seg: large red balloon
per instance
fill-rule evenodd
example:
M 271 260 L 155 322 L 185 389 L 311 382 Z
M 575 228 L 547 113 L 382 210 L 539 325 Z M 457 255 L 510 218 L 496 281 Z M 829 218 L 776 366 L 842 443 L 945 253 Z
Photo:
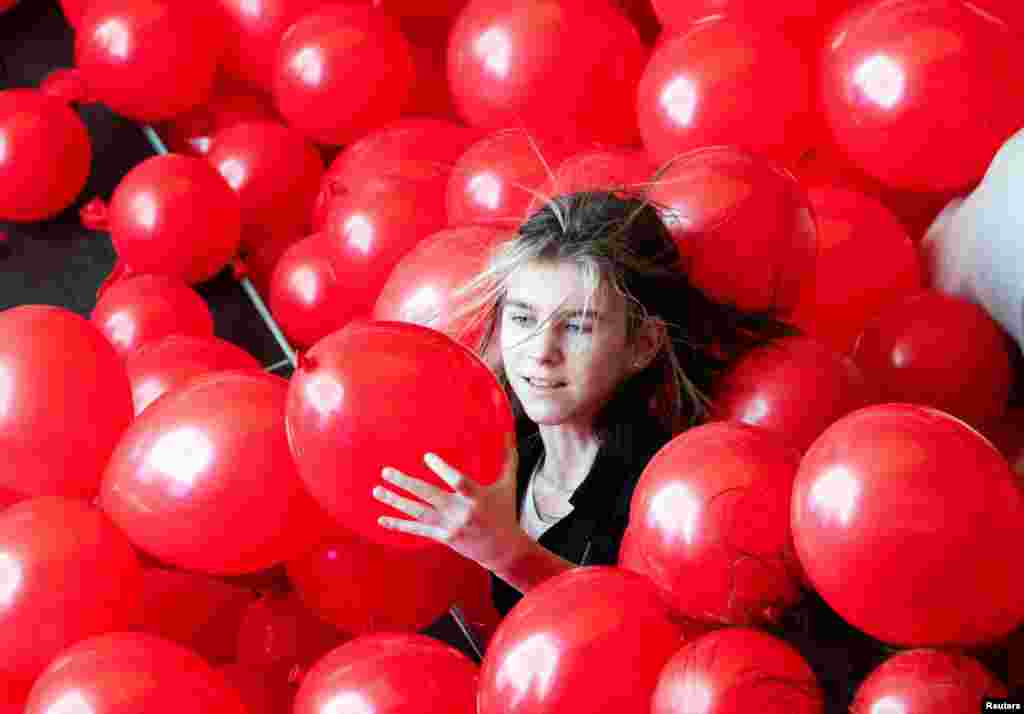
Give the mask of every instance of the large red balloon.
M 634 107 L 625 98 L 633 97 L 647 53 L 637 31 L 616 6 L 607 0 L 472 0 L 459 16 L 448 39 L 448 78 L 458 112 L 471 125 L 489 129 L 522 128 L 533 134 L 585 142 L 596 141 L 609 144 L 633 144 L 639 138 Z
M 417 631 L 427 627 L 444 614 L 459 597 L 465 584 L 472 582 L 474 565 L 444 545 L 433 545 L 425 551 L 395 548 L 371 542 L 341 531 L 326 540 L 309 553 L 287 564 L 288 575 L 305 604 L 322 619 L 341 630 L 358 636 L 382 631 Z
M 561 712 L 590 712 L 597 714 L 628 712 L 647 712 L 660 670 L 691 632 L 673 619 L 657 588 L 644 576 L 617 568 L 602 566 L 573 569 L 553 578 L 528 592 L 499 625 L 481 664 L 478 714 L 535 714 Z
M 904 646 L 944 646 L 977 644 L 1001 639 L 1024 621 L 1024 600 L 1020 599 L 1017 553 L 1024 531 L 1024 491 L 997 450 L 975 431 L 941 411 L 915 405 L 889 404 L 865 408 L 844 417 L 824 432 L 804 456 L 794 486 L 792 516 L 794 542 L 803 567 L 818 593 L 849 623 L 881 641 Z
M 806 284 L 807 289 L 793 316 L 793 322 L 810 334 L 825 342 L 842 354 L 848 354 L 865 324 L 887 305 L 920 290 L 923 286 L 921 266 L 915 245 L 898 219 L 881 202 L 870 196 L 835 186 L 811 189 L 808 194 L 818 224 L 818 251 L 813 280 Z
M 512 239 L 511 233 L 493 227 L 481 226 L 466 226 L 441 231 L 421 241 L 397 264 L 380 293 L 373 311 L 373 319 L 411 322 L 442 331 L 471 349 L 475 349 L 482 334 L 483 325 L 475 322 L 480 315 L 472 315 L 456 320 L 452 312 L 462 304 L 455 292 L 485 269 L 491 253 L 501 241 Z
M 126 629 L 138 624 L 142 593 L 142 569 L 130 543 L 103 513 L 81 501 L 48 496 L 28 500 L 0 512 L 0 648 L 5 653 L 0 660 L 0 679 L 33 680 L 64 648 L 93 635 Z
M 245 122 L 278 120 L 270 96 L 241 84 L 222 80 L 218 82 L 204 104 L 184 114 L 179 115 L 160 126 L 160 135 L 171 152 L 203 156 L 209 152 L 215 135 L 219 132 Z
M 770 432 L 743 424 L 719 423 L 699 426 L 677 437 L 659 451 L 646 466 L 632 498 L 629 527 L 631 535 L 620 556 L 620 565 L 648 576 L 670 594 L 671 605 L 678 614 L 697 620 L 736 625 L 770 624 L 778 621 L 787 609 L 800 599 L 799 565 L 792 547 L 789 519 L 792 485 L 799 462 L 799 453 Z
M 985 711 L 984 698 L 1005 698 L 1008 694 L 1006 687 L 976 659 L 962 653 L 923 649 L 917 649 L 897 653 L 868 675 L 858 688 L 850 710 L 850 714 L 876 714 L 887 707 L 893 712 L 974 712 Z
M 393 269 L 419 242 L 445 227 L 444 191 L 447 186 L 444 175 L 424 181 L 415 181 L 391 177 L 380 177 L 368 181 L 358 190 L 341 196 L 331 203 L 324 230 L 328 254 L 335 271 L 337 282 L 344 293 L 345 311 L 337 316 L 342 320 L 370 312 Z
M 980 178 L 1000 145 L 1024 122 L 1024 85 L 1019 81 L 1020 35 L 1001 18 L 965 0 L 874 0 L 863 4 L 835 24 L 826 40 L 822 82 L 824 112 L 838 143 L 861 167 L 888 185 L 919 191 L 959 190 Z
M 660 22 L 672 32 L 685 31 L 693 22 L 709 16 L 725 14 L 738 17 L 751 26 L 760 27 L 777 25 L 791 18 L 809 19 L 818 16 L 831 5 L 837 5 L 836 0 L 787 0 L 781 3 L 766 3 L 762 0 L 656 0 L 651 0 L 651 4 Z
M 703 635 L 685 646 L 669 660 L 661 674 L 652 701 L 651 714 L 740 714 L 754 711 L 764 714 L 824 714 L 824 695 L 812 669 L 796 649 L 784 641 L 759 630 L 744 628 L 727 628 Z
M 25 714 L 54 714 L 58 712 L 144 712 L 151 714 L 248 714 L 234 687 L 198 655 L 181 646 L 155 636 L 139 633 L 114 633 L 84 640 L 64 651 L 60 657 L 53 661 L 33 687 Z
M 457 160 L 473 143 L 481 138 L 481 131 L 464 128 L 446 120 L 422 117 L 407 117 L 386 125 L 344 148 L 333 161 L 324 177 L 313 215 L 313 229 L 320 230 L 326 220 L 330 200 L 347 192 L 357 191 L 370 179 L 388 177 L 420 181 L 425 181 L 449 175 Z
M 229 662 L 235 659 L 235 642 L 244 616 L 255 597 L 252 591 L 202 574 L 153 567 L 143 570 L 143 603 L 140 630 L 179 644 L 201 655 L 209 662 Z
M 921 291 L 889 306 L 865 327 L 856 343 L 852 357 L 867 379 L 878 387 L 884 400 L 917 403 L 940 409 L 967 422 L 976 428 L 983 428 L 997 420 L 1005 411 L 1013 377 L 1008 350 L 1008 338 L 997 323 L 980 307 L 964 298 L 931 291 Z
M 389 466 L 447 489 L 443 481 L 423 463 L 423 455 L 431 451 L 473 480 L 486 485 L 498 480 L 507 454 L 507 442 L 514 430 L 509 400 L 488 367 L 472 352 L 441 333 L 423 326 L 394 322 L 355 322 L 315 344 L 290 380 L 287 409 L 288 440 L 303 481 L 315 497 L 338 522 L 368 539 L 382 544 L 424 548 L 433 541 L 384 529 L 376 521 L 384 514 L 395 516 L 397 512 L 374 499 L 371 490 L 380 483 L 381 468 Z
M 226 16 L 228 25 L 227 46 L 222 67 L 223 72 L 228 76 L 246 83 L 255 88 L 269 92 L 272 86 L 275 57 L 283 35 L 291 26 L 305 15 L 325 4 L 325 0 L 260 0 L 256 3 L 249 0 L 216 0 Z
M 852 360 L 837 353 L 827 346 L 811 338 L 791 336 L 751 351 L 732 364 L 715 385 L 712 397 L 712 410 L 715 418 L 732 420 L 768 429 L 803 453 L 826 428 L 842 416 L 877 400 L 875 391 Z
M 308 237 L 289 247 L 278 260 L 270 281 L 269 303 L 273 316 L 290 341 L 300 348 L 308 348 L 325 336 L 344 326 L 352 317 L 347 292 L 339 281 L 329 256 L 327 243 L 323 234 L 319 233 Z
M 407 102 L 415 75 L 411 49 L 394 20 L 377 10 L 339 5 L 328 5 L 299 19 L 282 37 L 274 64 L 273 91 L 277 108 L 290 124 L 318 142 L 331 145 L 349 144 L 385 122 L 398 118 Z
M 0 312 L 0 450 L 5 468 L 0 469 L 0 485 L 24 495 L 59 495 L 88 498 L 95 495 L 110 454 L 132 419 L 131 389 L 123 366 L 113 347 L 94 326 L 85 319 L 65 309 L 51 306 L 27 305 Z
M 526 213 L 531 214 L 549 197 L 588 191 L 614 191 L 632 195 L 644 194 L 655 179 L 656 167 L 645 151 L 626 147 L 597 147 L 579 152 L 561 162 L 539 191 L 541 198 L 534 196 Z
M 12 680 L 0 676 L 0 714 L 24 714 L 24 709 L 32 684 L 31 680 L 26 681 Z
M 477 666 L 458 650 L 430 637 L 414 634 L 380 634 L 358 638 L 337 648 L 316 664 L 303 681 L 295 700 L 294 714 L 329 714 L 346 711 L 361 711 L 377 714 L 403 714 L 414 711 L 420 714 L 476 714 Z
M 238 663 L 253 667 L 288 671 L 297 666 L 306 671 L 324 655 L 346 641 L 349 637 L 317 616 L 306 606 L 295 592 L 285 594 L 267 593 L 249 605 L 243 613 L 233 648 Z M 349 584 L 343 581 L 339 585 Z
M 212 93 L 217 68 L 224 50 L 225 27 L 220 14 L 199 4 L 168 2 L 164 0 L 90 0 L 76 32 L 75 60 L 88 85 L 90 97 L 109 106 L 114 112 L 139 121 L 165 120 L 201 105 Z M 181 37 L 188 37 L 187 43 L 181 41 Z
M 240 197 L 242 216 L 242 248 L 251 251 L 283 234 L 304 233 L 308 230 L 313 207 L 325 168 L 318 150 L 297 131 L 275 122 L 262 121 L 238 124 L 216 134 L 207 159 Z
M 166 337 L 147 345 L 128 356 L 124 363 L 131 385 L 135 415 L 139 414 L 160 397 L 182 386 L 192 379 L 213 372 L 250 369 L 257 370 L 262 367 L 257 359 L 236 345 L 211 335 L 203 337 L 178 334 Z
M 137 418 L 118 445 L 105 472 L 99 502 L 137 546 L 168 563 L 191 570 L 224 575 L 252 573 L 297 556 L 315 544 L 329 524 L 299 480 L 289 452 L 284 427 L 287 382 L 279 377 L 255 372 L 220 372 L 198 379 L 158 400 Z
M 743 310 L 790 312 L 797 304 L 804 282 L 811 279 L 817 251 L 817 225 L 806 193 L 790 173 L 774 163 L 734 147 L 721 146 L 695 150 L 679 158 L 655 181 L 648 196 L 665 209 L 664 218 L 684 257 L 691 282 L 714 299 L 733 304 Z
M 755 28 L 728 17 L 711 17 L 659 45 L 645 69 L 636 96 L 640 129 L 646 149 L 659 164 L 695 148 L 719 144 L 737 145 L 784 163 L 795 159 L 805 151 L 813 135 L 814 119 L 812 111 L 811 76 L 806 59 L 784 35 L 769 28 Z
M 89 175 L 92 151 L 88 130 L 75 111 L 59 100 L 34 90 L 19 89 L 0 91 L 0 185 L 18 188 L 0 192 L 0 221 L 38 221 L 54 217 L 72 203 L 82 190 Z
M 205 337 L 212 337 L 214 330 L 212 314 L 204 299 L 181 280 L 164 275 L 134 275 L 125 279 L 117 281 L 102 293 L 91 315 L 91 321 L 107 338 L 120 356 L 125 357 L 147 344 L 175 334 Z
M 574 152 L 575 143 L 543 139 L 520 130 L 502 130 L 485 137 L 474 143 L 457 161 L 448 182 L 446 202 L 448 223 L 453 226 L 472 224 L 488 224 L 515 228 L 522 222 L 536 194 L 553 175 L 552 170 Z
M 192 284 L 204 281 L 214 276 L 236 255 L 240 241 L 241 219 L 240 199 L 220 174 L 204 159 L 170 154 L 148 158 L 126 174 L 113 193 L 109 209 L 109 222 L 111 237 L 120 258 L 138 272 L 165 274 L 179 277 Z

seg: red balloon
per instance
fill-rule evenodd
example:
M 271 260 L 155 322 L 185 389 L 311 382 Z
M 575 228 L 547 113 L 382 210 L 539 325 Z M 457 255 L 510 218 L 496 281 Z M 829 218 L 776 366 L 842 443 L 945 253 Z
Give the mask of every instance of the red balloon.
M 488 648 L 481 666 L 478 700 L 478 714 L 539 714 L 543 712 L 647 712 L 660 670 L 689 634 L 687 628 L 672 619 L 668 606 L 661 600 L 659 591 L 643 576 L 617 568 L 599 566 L 572 569 L 530 590 L 502 621 Z
M 737 714 L 754 711 L 764 714 L 824 714 L 824 695 L 812 669 L 796 649 L 784 641 L 759 630 L 744 628 L 726 628 L 706 634 L 689 643 L 670 659 L 660 675 L 650 710 L 651 714 Z
M 282 234 L 305 233 L 308 229 L 314 203 L 325 168 L 318 150 L 298 132 L 279 123 L 263 121 L 242 123 L 217 133 L 207 159 L 240 197 L 242 216 L 242 247 L 250 251 Z
M 810 19 L 817 17 L 831 5 L 837 4 L 835 0 L 787 0 L 782 3 L 766 3 L 761 0 L 687 0 L 683 2 L 676 0 L 651 0 L 651 4 L 660 22 L 672 32 L 678 33 L 686 30 L 695 22 L 703 18 L 714 15 L 728 15 L 740 18 L 752 27 L 776 26 L 791 18 Z
M 205 281 L 220 271 L 237 252 L 240 240 L 241 212 L 239 197 L 209 163 L 199 158 L 170 154 L 146 159 L 129 171 L 114 191 L 109 208 L 109 221 L 111 237 L 120 258 L 132 266 L 135 271 L 177 276 L 192 284 Z
M 330 651 L 345 642 L 349 637 L 318 617 L 304 605 L 295 592 L 284 594 L 267 593 L 249 605 L 243 615 L 234 648 L 238 663 L 250 667 L 288 671 L 297 666 L 305 670 Z
M 611 1 L 597 0 L 472 0 L 459 16 L 448 39 L 448 79 L 458 112 L 471 125 L 489 129 L 522 128 L 534 135 L 567 139 L 584 143 L 594 141 L 610 144 L 633 144 L 638 138 L 636 111 L 624 98 L 633 96 L 648 53 L 636 29 Z
M 678 436 L 657 453 L 644 470 L 631 501 L 629 547 L 620 554 L 620 564 L 650 578 L 669 593 L 671 605 L 679 615 L 702 621 L 739 625 L 769 624 L 777 622 L 788 608 L 800 600 L 799 568 L 792 546 L 789 519 L 792 485 L 799 462 L 799 453 L 770 432 L 742 424 L 722 423 L 701 425 Z
M 128 540 L 103 513 L 82 501 L 48 496 L 22 502 L 0 512 L 0 646 L 5 655 L 0 660 L 0 678 L 34 680 L 64 648 L 93 635 L 130 628 L 138 621 L 142 592 L 141 566 Z
M 938 408 L 980 429 L 997 420 L 1005 411 L 1013 377 L 1008 350 L 1008 338 L 997 323 L 980 307 L 964 298 L 931 291 L 921 291 L 889 306 L 865 327 L 856 343 L 852 357 L 867 379 L 877 385 L 884 400 L 916 403 Z
M 619 191 L 633 195 L 645 193 L 655 179 L 656 167 L 644 151 L 625 147 L 604 147 L 584 150 L 564 160 L 545 183 L 539 193 L 542 198 L 588 191 Z M 531 214 L 542 205 L 542 200 L 534 196 L 526 213 Z
M 343 631 L 357 636 L 383 631 L 417 631 L 427 627 L 444 614 L 460 596 L 468 583 L 472 583 L 474 565 L 445 546 L 435 544 L 424 550 L 412 550 L 382 545 L 339 531 L 303 556 L 286 564 L 288 575 L 305 604 L 323 620 Z
M 817 230 L 811 206 L 803 189 L 790 173 L 773 163 L 733 147 L 702 148 L 680 157 L 657 179 L 648 196 L 666 210 L 664 218 L 684 257 L 691 281 L 712 298 L 751 311 L 775 310 L 784 315 L 796 306 L 804 282 L 811 279 L 817 251 Z
M 313 546 L 329 524 L 296 476 L 284 429 L 284 409 L 288 382 L 273 375 L 243 371 L 218 373 L 198 379 L 158 400 L 137 418 L 121 440 L 105 472 L 99 502 L 138 547 L 177 567 L 220 575 L 252 573 L 294 557 Z
M 1004 20 L 964 0 L 877 0 L 860 5 L 836 24 L 826 39 L 822 82 L 824 112 L 838 143 L 862 168 L 888 185 L 919 191 L 944 191 L 964 188 L 981 177 L 998 148 L 1021 125 L 1024 114 L 1024 88 L 1017 78 L 1021 37 Z
M 404 714 L 411 711 L 424 714 L 476 714 L 477 666 L 458 650 L 428 636 L 412 634 L 380 634 L 358 638 L 338 648 L 317 663 L 303 681 L 295 700 L 294 714 L 329 714 L 333 712 L 361 710 L 375 714 Z
M 884 205 L 873 197 L 834 186 L 812 189 L 808 194 L 818 224 L 818 251 L 813 280 L 806 284 L 807 289 L 793 316 L 793 322 L 806 332 L 825 342 L 842 354 L 848 354 L 865 324 L 886 306 L 923 288 L 922 270 L 916 247 L 902 224 Z
M 214 372 L 251 369 L 256 371 L 262 367 L 259 361 L 247 352 L 231 343 L 213 336 L 179 335 L 169 336 L 151 343 L 129 355 L 125 361 L 125 368 L 131 384 L 133 402 L 136 416 L 140 414 L 158 398 L 181 387 L 192 379 Z
M 0 450 L 5 468 L 0 469 L 0 485 L 23 495 L 59 495 L 91 499 L 98 489 L 103 470 L 119 438 L 132 420 L 131 390 L 123 366 L 113 347 L 91 323 L 71 311 L 52 306 L 28 305 L 0 311 Z
M 461 305 L 455 292 L 484 270 L 491 253 L 500 242 L 513 238 L 509 233 L 493 227 L 481 226 L 465 226 L 438 232 L 417 244 L 395 267 L 380 293 L 373 311 L 373 319 L 410 322 L 430 327 L 443 332 L 471 349 L 475 349 L 482 334 L 483 325 L 474 321 L 481 316 L 476 314 L 456 320 L 452 312 Z
M 645 68 L 636 96 L 640 130 L 646 149 L 658 163 L 667 162 L 675 156 L 705 146 L 720 144 L 737 145 L 784 163 L 795 159 L 807 149 L 814 130 L 810 71 L 805 57 L 784 35 L 769 28 L 754 28 L 730 18 L 714 16 L 661 43 Z
M 323 339 L 311 349 L 290 380 L 287 409 L 288 440 L 301 476 L 310 492 L 339 523 L 367 539 L 381 544 L 426 548 L 432 540 L 384 529 L 376 520 L 385 513 L 394 516 L 397 512 L 373 498 L 371 490 L 380 483 L 381 468 L 388 465 L 447 490 L 447 485 L 423 463 L 423 454 L 433 452 L 474 481 L 486 485 L 494 483 L 501 473 L 514 428 L 509 400 L 492 373 L 479 357 L 438 331 L 412 324 L 393 322 L 355 322 Z
M 1016 552 L 1024 532 L 1024 491 L 997 450 L 976 432 L 948 414 L 918 405 L 890 404 L 859 409 L 828 428 L 804 456 L 794 485 L 792 515 L 794 543 L 808 577 L 826 602 L 849 623 L 882 641 L 903 646 L 944 646 L 981 644 L 1005 636 L 1024 621 L 1024 602 L 1019 598 Z
M 145 712 L 149 714 L 246 714 L 246 709 L 234 687 L 198 655 L 178 645 L 154 636 L 140 633 L 114 633 L 81 641 L 54 660 L 33 687 L 25 714 L 53 714 L 58 711 L 75 712 Z
M 270 281 L 269 303 L 273 316 L 290 341 L 300 348 L 308 348 L 325 336 L 344 326 L 351 318 L 347 291 L 339 281 L 329 257 L 327 242 L 323 234 L 319 233 L 308 237 L 289 247 L 278 260 Z
M 271 91 L 275 57 L 283 35 L 298 20 L 325 4 L 325 0 L 260 0 L 256 3 L 249 0 L 216 0 L 226 16 L 228 26 L 227 47 L 222 66 L 223 72 L 230 77 L 267 92 Z
M 894 711 L 907 712 L 961 712 L 985 711 L 984 698 L 1004 698 L 1008 696 L 1007 688 L 977 660 L 962 653 L 923 649 L 916 649 L 897 653 L 872 672 L 859 686 L 850 709 L 851 714 L 876 714 L 887 706 Z
M 211 148 L 215 134 L 244 122 L 274 121 L 278 119 L 270 96 L 241 84 L 222 80 L 218 82 L 205 103 L 189 112 L 177 116 L 162 125 L 160 134 L 170 151 L 196 156 L 205 156 Z
M 403 17 L 426 18 L 449 18 L 458 14 L 467 5 L 467 0 L 435 0 L 429 3 L 424 3 L 417 0 L 373 0 L 374 5 L 380 7 L 391 15 Z
M 10 506 L 27 499 L 27 497 L 3 486 L 0 486 L 0 512 Z
M 264 300 L 268 299 L 271 279 L 275 268 L 282 255 L 291 247 L 308 236 L 304 231 L 278 236 L 273 240 L 258 246 L 254 251 L 247 254 L 244 261 L 245 270 L 248 277 Z
M 313 228 L 319 231 L 325 223 L 331 200 L 344 194 L 361 189 L 364 183 L 376 178 L 389 177 L 419 181 L 426 181 L 449 175 L 457 159 L 481 136 L 481 132 L 456 125 L 450 121 L 432 118 L 411 117 L 398 120 L 369 134 L 344 148 L 333 161 L 323 178 L 313 215 Z
M 344 293 L 345 312 L 338 315 L 338 319 L 346 321 L 357 315 L 370 312 L 393 269 L 419 242 L 445 227 L 444 192 L 447 180 L 443 176 L 427 181 L 412 181 L 394 178 L 377 178 L 369 181 L 359 190 L 336 199 L 331 205 L 324 230 L 329 258 L 334 267 L 337 281 Z
M 24 709 L 31 689 L 32 681 L 25 681 L 9 680 L 0 676 L 0 714 L 24 714 Z
M 542 139 L 518 130 L 504 130 L 489 135 L 472 145 L 458 160 L 451 174 L 447 188 L 447 215 L 449 225 L 487 224 L 515 228 L 522 222 L 536 194 L 552 175 L 552 167 L 557 166 L 574 151 L 575 144 Z
M 0 91 L 0 185 L 18 188 L 0 193 L 0 220 L 29 222 L 52 218 L 72 204 L 84 187 L 90 171 L 92 149 L 88 130 L 75 111 L 59 100 L 34 90 L 17 89 Z
M 154 0 L 90 0 L 76 32 L 75 62 L 88 84 L 90 97 L 105 104 L 118 114 L 140 121 L 165 120 L 203 104 L 212 93 L 216 73 L 224 48 L 225 27 L 221 15 L 202 6 Z M 181 37 L 189 37 L 187 44 L 181 41 Z
M 102 293 L 91 315 L 91 321 L 107 338 L 120 356 L 124 358 L 141 347 L 165 337 L 176 334 L 205 337 L 213 337 L 214 329 L 212 314 L 204 299 L 187 285 L 178 279 L 161 275 L 134 275 L 114 283 Z
M 154 567 L 143 570 L 143 604 L 140 630 L 179 644 L 201 655 L 209 662 L 231 662 L 235 655 L 235 643 L 245 612 L 256 599 L 252 591 L 200 574 Z
M 292 685 L 289 681 L 288 673 L 279 668 L 263 668 L 238 663 L 221 666 L 217 670 L 236 690 L 244 703 L 247 714 L 279 714 L 291 712 L 297 687 Z
M 872 387 L 852 360 L 837 353 L 827 346 L 811 338 L 793 337 L 783 339 L 751 351 L 732 364 L 715 385 L 712 401 L 712 410 L 715 418 L 736 421 L 767 429 L 790 444 L 802 454 L 824 430 L 842 416 L 878 400 Z
M 86 6 L 89 4 L 87 0 L 58 0 L 65 17 L 73 28 L 77 30 L 81 22 L 82 17 L 85 13 Z
M 328 5 L 299 19 L 282 37 L 273 71 L 273 91 L 277 108 L 292 126 L 321 143 L 335 145 L 350 143 L 385 122 L 398 118 L 407 102 L 415 77 L 411 48 L 395 21 L 381 12 L 364 7 Z
M 425 45 L 413 43 L 403 23 L 402 31 L 410 41 L 410 49 L 415 69 L 415 78 L 411 88 L 408 102 L 405 109 L 405 114 L 452 118 L 456 118 L 456 111 L 447 78 L 447 43 L 446 34 L 437 44 Z

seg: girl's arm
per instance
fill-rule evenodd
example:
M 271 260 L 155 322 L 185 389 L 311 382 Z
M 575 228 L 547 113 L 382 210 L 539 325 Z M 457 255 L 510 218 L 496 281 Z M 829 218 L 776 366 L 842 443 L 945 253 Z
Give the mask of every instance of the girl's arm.
M 484 564 L 490 571 L 513 587 L 525 594 L 548 579 L 552 578 L 576 567 L 576 564 L 566 560 L 531 539 L 525 532 L 521 532 L 522 536 L 510 550 L 508 558 L 490 565 Z

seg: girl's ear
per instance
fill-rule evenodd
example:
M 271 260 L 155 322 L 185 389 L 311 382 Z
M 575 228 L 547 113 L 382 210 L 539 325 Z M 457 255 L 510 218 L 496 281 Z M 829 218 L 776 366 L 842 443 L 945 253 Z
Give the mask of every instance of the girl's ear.
M 667 328 L 663 320 L 657 317 L 647 317 L 639 327 L 634 337 L 633 352 L 634 361 L 631 366 L 634 372 L 639 372 L 646 368 L 657 356 L 665 344 L 668 338 Z

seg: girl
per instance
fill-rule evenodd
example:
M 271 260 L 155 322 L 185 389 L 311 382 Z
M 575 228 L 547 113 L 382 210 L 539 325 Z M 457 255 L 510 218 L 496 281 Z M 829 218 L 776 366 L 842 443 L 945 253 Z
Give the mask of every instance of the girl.
M 459 292 L 468 299 L 456 317 L 478 315 L 484 330 L 477 350 L 497 375 L 510 400 L 518 426 L 501 479 L 486 488 L 431 453 L 424 462 L 452 488 L 449 492 L 385 467 L 382 478 L 397 489 L 378 486 L 373 495 L 410 518 L 381 517 L 381 526 L 438 540 L 494 573 L 494 604 L 503 614 L 523 595 L 545 580 L 580 564 L 616 564 L 634 487 L 649 459 L 673 436 L 707 417 L 706 391 L 716 373 L 739 352 L 791 331 L 767 315 L 747 315 L 713 302 L 689 284 L 676 244 L 654 206 L 644 200 L 609 192 L 585 192 L 554 198 L 519 227 L 517 236 L 497 249 L 487 270 Z

